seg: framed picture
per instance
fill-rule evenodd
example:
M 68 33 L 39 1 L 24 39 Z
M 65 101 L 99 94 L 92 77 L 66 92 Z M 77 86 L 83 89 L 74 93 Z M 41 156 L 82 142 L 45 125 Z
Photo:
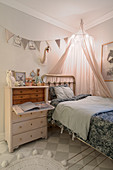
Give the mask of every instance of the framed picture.
M 102 45 L 101 60 L 101 70 L 103 77 L 105 81 L 113 81 L 113 42 L 110 42 Z
M 16 81 L 20 81 L 19 82 L 21 81 L 25 83 L 26 81 L 26 73 L 24 72 L 15 72 L 15 77 Z

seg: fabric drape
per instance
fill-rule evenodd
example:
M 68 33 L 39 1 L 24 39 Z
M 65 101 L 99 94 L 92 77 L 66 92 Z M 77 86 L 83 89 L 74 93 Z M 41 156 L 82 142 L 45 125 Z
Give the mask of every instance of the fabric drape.
M 112 97 L 108 88 L 104 81 L 97 63 L 94 51 L 94 41 L 92 37 L 87 34 L 83 35 L 81 34 L 76 36 L 74 35 L 72 36 L 64 54 L 63 55 L 55 66 L 49 73 L 52 74 L 67 74 L 74 75 L 76 80 L 76 87 L 75 92 L 76 90 L 76 95 L 84 93 L 89 93 L 93 95 L 108 97 Z

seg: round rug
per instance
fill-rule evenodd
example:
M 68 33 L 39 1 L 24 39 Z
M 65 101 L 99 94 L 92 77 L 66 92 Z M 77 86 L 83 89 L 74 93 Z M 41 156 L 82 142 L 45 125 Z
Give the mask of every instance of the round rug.
M 35 156 L 31 156 L 27 158 L 22 158 L 24 159 L 17 160 L 6 167 L 5 170 L 65 170 L 65 169 L 61 163 L 56 161 L 52 158 L 43 157 L 39 155 Z

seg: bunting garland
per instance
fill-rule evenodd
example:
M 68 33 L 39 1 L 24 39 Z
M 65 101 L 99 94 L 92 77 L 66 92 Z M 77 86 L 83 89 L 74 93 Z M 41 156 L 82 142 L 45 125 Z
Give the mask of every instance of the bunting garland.
M 55 40 L 55 41 L 59 48 L 60 48 L 60 39 L 59 39 Z
M 35 44 L 39 52 L 40 52 L 40 47 L 41 41 L 35 41 Z
M 14 36 L 14 34 L 5 29 L 6 37 L 7 43 L 9 39 Z
M 25 50 L 28 45 L 28 49 L 32 50 L 36 50 L 36 47 L 40 53 L 40 45 L 42 41 L 36 41 L 30 40 L 23 38 L 20 37 L 16 35 L 5 29 L 6 37 L 7 44 L 8 42 L 13 36 L 14 45 L 18 47 L 24 46 L 23 47 Z M 59 48 L 60 48 L 60 45 L 61 39 L 58 39 L 54 41 L 56 42 L 56 43 Z M 46 44 L 47 44 L 47 48 L 50 50 L 51 50 L 50 43 L 49 45 L 48 40 L 45 40 Z M 64 40 L 67 45 L 68 39 L 68 37 L 64 38 Z
M 22 42 L 21 44 L 21 38 L 18 36 L 14 36 L 14 45 L 18 47 L 21 47 Z
M 28 43 L 28 40 L 22 38 L 22 41 L 21 39 L 23 46 L 24 50 L 25 49 Z

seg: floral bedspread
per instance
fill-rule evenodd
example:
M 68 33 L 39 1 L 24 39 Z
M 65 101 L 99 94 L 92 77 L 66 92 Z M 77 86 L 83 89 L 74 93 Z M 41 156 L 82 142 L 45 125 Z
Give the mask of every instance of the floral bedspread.
M 87 142 L 98 150 L 100 151 L 109 157 L 113 159 L 113 111 L 108 111 L 110 112 L 98 113 L 93 116 L 92 116 L 90 124 L 90 129 L 88 138 Z
M 98 113 L 94 114 L 91 119 L 90 124 L 90 128 L 88 137 L 86 141 L 85 142 L 96 148 L 99 151 L 103 153 L 109 157 L 113 159 L 113 111 L 108 111 L 110 112 Z M 53 105 L 55 107 L 61 102 L 70 100 L 68 101 L 78 100 L 82 99 L 90 95 L 91 94 L 85 94 L 87 95 L 82 95 L 76 96 L 70 99 L 54 99 L 51 101 L 51 105 Z M 54 111 L 55 110 L 52 110 L 48 111 L 48 121 L 50 122 L 52 119 L 52 115 Z M 58 125 L 61 125 L 60 122 L 57 122 Z M 71 130 L 69 129 L 65 128 L 69 131 Z M 77 136 L 76 133 L 75 135 Z

